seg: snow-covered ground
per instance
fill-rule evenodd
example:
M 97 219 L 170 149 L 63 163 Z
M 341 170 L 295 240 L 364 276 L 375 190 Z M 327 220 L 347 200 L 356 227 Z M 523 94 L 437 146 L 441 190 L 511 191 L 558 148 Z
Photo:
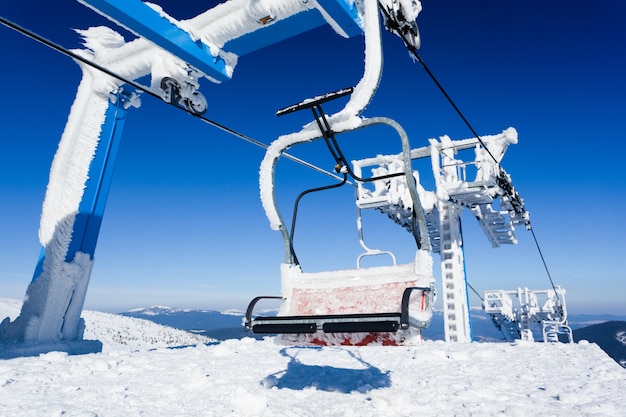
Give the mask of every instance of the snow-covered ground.
M 93 311 L 83 311 L 81 315 L 85 321 L 86 328 L 84 336 L 85 340 L 100 340 L 103 345 L 103 352 L 122 349 L 131 350 L 143 350 L 153 348 L 176 347 L 214 342 L 214 339 L 166 326 L 159 325 L 151 321 L 132 317 L 126 317 Z M 7 316 L 13 321 L 20 313 L 22 302 L 18 300 L 0 298 L 0 322 Z M 2 351 L 0 346 L 0 360 L 6 358 Z
M 426 341 L 422 346 L 402 347 L 343 347 L 307 348 L 280 346 L 271 338 L 259 341 L 250 338 L 209 343 L 192 335 L 133 318 L 86 311 L 83 315 L 89 328 L 85 338 L 99 338 L 105 346 L 102 353 L 74 356 L 53 352 L 38 356 L 0 360 L 0 416 L 100 416 L 168 416 L 342 416 L 624 416 L 626 408 L 626 372 L 595 344 L 491 343 L 454 344 Z M 19 315 L 19 301 L 0 300 L 0 317 Z

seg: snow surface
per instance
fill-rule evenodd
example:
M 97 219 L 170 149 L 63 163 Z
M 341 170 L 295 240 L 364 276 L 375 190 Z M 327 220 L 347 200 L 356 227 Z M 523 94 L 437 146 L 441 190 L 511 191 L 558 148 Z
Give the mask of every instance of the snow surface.
M 122 349 L 131 351 L 142 349 L 176 347 L 214 342 L 214 339 L 165 326 L 160 325 L 148 320 L 137 318 L 91 311 L 83 311 L 82 314 L 86 327 L 84 335 L 84 340 L 100 340 L 103 344 L 103 352 Z M 20 313 L 22 302 L 18 300 L 0 298 L 0 321 L 6 317 L 14 320 Z M 6 359 L 8 353 L 2 350 L 2 344 L 0 344 L 0 360 Z
M 54 352 L 34 357 L 0 360 L 0 416 L 125 416 L 221 416 L 468 416 L 623 416 L 626 409 L 626 372 L 595 344 L 491 343 L 454 344 L 426 341 L 422 346 L 402 347 L 340 347 L 310 348 L 280 346 L 271 338 L 259 341 L 250 338 L 190 346 L 188 340 L 181 339 L 177 348 L 153 342 L 167 337 L 173 330 L 158 325 L 144 327 L 145 321 L 114 315 L 85 311 L 88 337 L 97 337 L 105 343 L 103 353 L 74 356 Z M 0 316 L 19 314 L 19 301 L 0 299 Z M 116 342 L 109 336 L 112 329 L 120 331 Z

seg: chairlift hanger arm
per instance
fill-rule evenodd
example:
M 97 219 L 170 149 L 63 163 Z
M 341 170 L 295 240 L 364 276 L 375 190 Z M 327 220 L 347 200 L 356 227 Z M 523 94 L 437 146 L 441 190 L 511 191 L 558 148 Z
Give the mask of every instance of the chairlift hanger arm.
M 389 174 L 368 178 L 363 178 L 359 176 L 352 170 L 335 137 L 335 133 L 332 129 L 324 112 L 321 105 L 329 101 L 349 95 L 354 91 L 354 87 L 350 87 L 315 97 L 281 109 L 275 113 L 278 117 L 305 109 L 311 109 L 316 122 L 321 133 L 327 144 L 327 145 L 337 164 L 335 171 L 340 172 L 344 170 L 354 179 L 361 182 L 370 182 L 404 175 L 404 173 L 397 173 Z
M 277 112 L 278 116 L 306 109 L 311 109 L 320 132 L 328 147 L 336 163 L 335 171 L 348 174 L 359 182 L 371 182 L 396 177 L 405 176 L 411 192 L 412 199 L 415 203 L 412 212 L 411 231 L 419 248 L 428 247 L 427 229 L 424 223 L 423 212 L 420 220 L 416 218 L 422 210 L 419 201 L 419 197 L 415 188 L 415 182 L 411 166 L 410 147 L 404 131 L 398 124 L 387 122 L 390 126 L 394 127 L 400 136 L 403 150 L 403 154 L 407 154 L 403 161 L 405 165 L 405 171 L 368 178 L 362 178 L 356 175 L 350 166 L 337 141 L 333 130 L 321 106 L 324 103 L 350 94 L 354 89 L 347 88 L 330 93 L 283 108 Z M 291 260 L 298 265 L 293 248 L 293 236 L 297 206 L 297 201 L 288 242 Z
M 295 228 L 299 203 L 302 197 L 307 194 L 320 191 L 327 190 L 335 188 L 339 188 L 347 183 L 347 178 L 346 174 L 343 174 L 343 181 L 333 184 L 325 186 L 318 187 L 306 190 L 299 194 L 295 200 L 293 213 L 291 227 L 291 231 L 289 235 L 289 246 L 291 254 L 294 264 L 299 265 L 299 262 L 296 255 L 293 243 L 293 240 L 295 232 Z

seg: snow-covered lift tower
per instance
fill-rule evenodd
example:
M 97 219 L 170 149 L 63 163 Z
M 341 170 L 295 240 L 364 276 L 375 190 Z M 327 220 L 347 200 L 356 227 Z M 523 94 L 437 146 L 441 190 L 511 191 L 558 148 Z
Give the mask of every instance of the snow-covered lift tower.
M 517 243 L 514 232 L 515 226 L 528 225 L 529 215 L 525 210 L 523 201 L 512 186 L 510 177 L 499 164 L 509 144 L 517 143 L 517 132 L 512 127 L 499 134 L 461 140 L 452 140 L 444 135 L 439 141 L 431 138 L 429 146 L 411 150 L 411 159 L 431 158 L 436 187 L 436 191 L 427 191 L 419 185 L 420 173 L 414 170 L 414 176 L 425 213 L 432 252 L 440 254 L 441 266 L 445 340 L 449 342 L 471 342 L 471 332 L 467 284 L 465 273 L 461 224 L 461 213 L 466 208 L 470 209 L 493 247 Z M 395 222 L 406 228 L 411 223 L 412 213 L 407 202 L 411 201 L 403 178 L 399 177 L 392 181 L 376 182 L 369 188 L 359 184 L 357 206 L 376 209 L 384 213 Z M 366 167 L 373 167 L 373 172 L 397 172 L 402 167 L 400 155 L 391 155 L 352 162 L 358 173 Z M 461 161 L 459 153 L 473 150 L 472 159 Z
M 540 325 L 544 342 L 561 342 L 559 335 L 564 335 L 565 341 L 573 343 L 572 329 L 567 324 L 567 312 L 565 300 L 565 289 L 557 285 L 553 289 L 545 290 L 530 290 L 526 288 L 520 288 L 516 291 L 492 290 L 484 292 L 483 308 L 486 313 L 490 314 L 495 325 L 503 334 L 507 341 L 513 341 L 517 339 L 528 341 L 534 341 L 533 328 L 536 323 Z
M 135 0 L 78 0 L 84 4 L 140 37 L 127 43 L 121 35 L 106 26 L 77 31 L 83 36 L 85 49 L 74 51 L 76 55 L 110 72 L 104 73 L 81 61 L 83 76 L 52 166 L 41 217 L 40 236 L 42 250 L 19 317 L 12 322 L 6 318 L 0 325 L 0 343 L 20 344 L 21 354 L 32 354 L 47 350 L 65 350 L 76 353 L 99 350 L 99 342 L 82 340 L 84 325 L 80 317 L 93 264 L 94 254 L 127 108 L 140 105 L 137 93 L 121 80 L 136 80 L 147 75 L 151 76 L 150 90 L 172 104 L 179 104 L 195 115 L 206 111 L 206 101 L 198 91 L 200 76 L 215 82 L 222 82 L 231 78 L 239 56 L 323 25 L 330 25 L 337 34 L 346 37 L 362 34 L 362 2 L 349 0 L 268 0 L 261 2 L 233 0 L 220 4 L 189 20 L 179 21 L 169 16 L 158 6 Z M 383 0 L 391 11 L 396 0 Z
M 471 331 L 467 285 L 465 273 L 461 221 L 462 211 L 466 208 L 470 209 L 493 247 L 517 243 L 514 233 L 514 226 L 528 224 L 528 213 L 524 210 L 523 202 L 511 185 L 510 178 L 504 171 L 499 164 L 509 144 L 517 143 L 517 132 L 510 128 L 497 135 L 454 141 L 446 136 L 440 138 L 439 142 L 431 139 L 431 157 L 437 192 L 437 206 L 439 214 L 439 248 L 441 260 L 442 289 L 445 336 L 446 341 L 471 342 Z M 474 159 L 469 161 L 457 159 L 459 152 L 469 149 L 474 149 Z

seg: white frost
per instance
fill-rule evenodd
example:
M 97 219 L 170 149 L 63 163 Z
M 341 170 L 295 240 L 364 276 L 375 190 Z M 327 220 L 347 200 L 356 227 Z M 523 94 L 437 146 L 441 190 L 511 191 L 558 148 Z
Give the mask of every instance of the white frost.
M 371 100 L 378 86 L 382 71 L 382 50 L 380 38 L 380 24 L 378 14 L 378 6 L 376 0 L 364 0 L 360 9 L 365 33 L 365 64 L 364 75 L 355 88 L 345 108 L 328 118 L 332 128 L 336 133 L 357 128 L 361 125 L 362 120 L 359 116 Z M 274 168 L 280 154 L 293 145 L 310 141 L 322 136 L 315 122 L 311 122 L 300 131 L 280 137 L 270 144 L 260 167 L 259 173 L 261 202 L 273 230 L 279 230 L 282 222 L 274 200 Z

